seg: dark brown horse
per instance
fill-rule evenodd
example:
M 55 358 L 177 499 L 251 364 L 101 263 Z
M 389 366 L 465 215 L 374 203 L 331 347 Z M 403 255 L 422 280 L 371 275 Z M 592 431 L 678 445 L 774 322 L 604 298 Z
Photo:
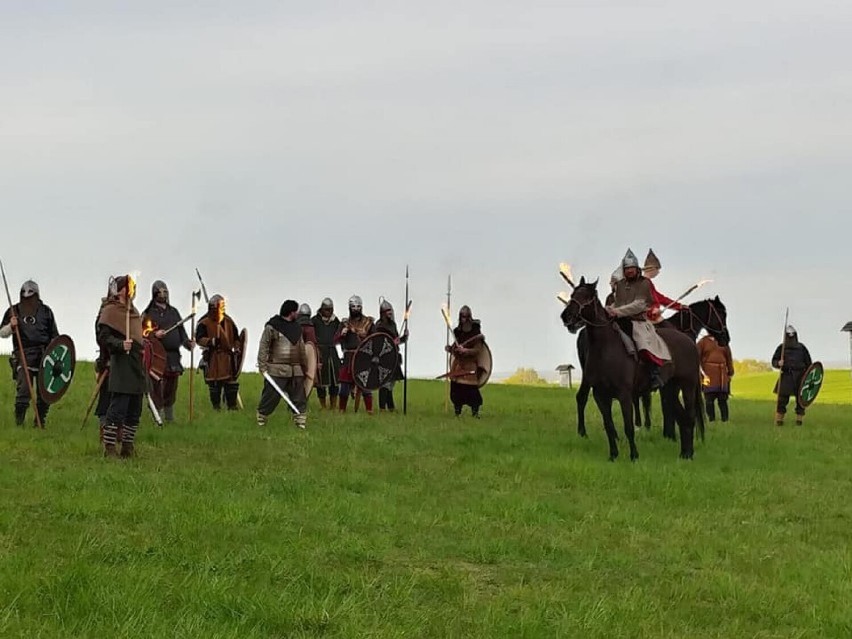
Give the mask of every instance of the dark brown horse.
M 564 325 L 573 333 L 585 326 L 588 342 L 583 373 L 601 413 L 609 443 L 611 461 L 618 457 L 617 436 L 612 415 L 612 401 L 617 400 L 621 406 L 625 435 L 628 441 L 632 461 L 638 458 L 633 417 L 633 399 L 637 393 L 648 389 L 649 379 L 646 366 L 628 352 L 618 331 L 616 322 L 608 316 L 598 297 L 597 282 L 586 282 L 584 277 L 577 286 L 561 316 Z M 694 341 L 681 332 L 671 329 L 662 329 L 658 332 L 672 353 L 672 361 L 662 368 L 664 410 L 671 411 L 680 429 L 681 458 L 691 459 L 694 454 L 693 435 L 696 416 L 696 401 L 701 394 L 698 354 Z
M 724 304 L 717 295 L 714 299 L 707 299 L 695 302 L 658 324 L 656 328 L 674 328 L 690 336 L 695 341 L 702 328 L 714 336 L 719 344 L 723 346 L 729 344 L 730 338 L 727 326 L 727 312 Z M 651 428 L 651 392 L 644 392 L 634 397 L 634 412 L 636 416 L 636 426 L 643 426 L 642 416 L 646 430 Z M 585 408 L 590 390 L 585 378 L 581 378 L 581 383 L 576 395 L 578 414 L 578 432 L 582 437 L 586 437 L 585 418 Z M 585 365 L 588 342 L 585 330 L 581 330 L 578 335 L 577 342 L 578 359 L 582 370 Z M 663 414 L 663 433 L 666 438 L 676 440 L 673 415 Z M 697 401 L 696 416 L 703 416 L 703 397 Z M 703 440 L 703 420 L 696 421 Z M 640 400 L 642 411 L 640 415 Z

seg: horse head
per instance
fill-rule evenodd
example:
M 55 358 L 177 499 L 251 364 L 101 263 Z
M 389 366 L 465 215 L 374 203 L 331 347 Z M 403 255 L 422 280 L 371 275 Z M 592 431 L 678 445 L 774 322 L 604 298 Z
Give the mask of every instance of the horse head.
M 730 335 L 727 326 L 727 312 L 726 307 L 717 294 L 716 298 L 703 300 L 690 305 L 689 308 L 692 315 L 699 320 L 700 324 L 708 333 L 714 337 L 720 346 L 727 346 L 730 341 Z
M 598 280 L 587 282 L 583 276 L 574 289 L 569 301 L 561 315 L 564 326 L 571 332 L 575 333 L 588 323 L 596 323 L 595 318 L 597 316 L 600 305 L 597 289 Z

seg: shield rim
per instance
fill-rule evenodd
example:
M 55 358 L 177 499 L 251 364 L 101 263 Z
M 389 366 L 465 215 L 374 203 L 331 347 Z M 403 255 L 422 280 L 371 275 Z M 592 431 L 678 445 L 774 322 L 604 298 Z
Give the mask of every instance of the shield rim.
M 359 383 L 358 377 L 355 373 L 354 366 L 355 361 L 358 354 L 366 343 L 378 337 L 384 337 L 388 339 L 393 343 L 394 339 L 389 333 L 382 331 L 377 331 L 365 337 L 359 344 L 352 356 L 350 365 L 353 381 L 356 386 L 363 391 L 367 391 L 371 392 L 380 389 L 386 381 L 373 388 L 369 388 Z M 395 373 L 400 362 L 400 356 L 398 347 L 394 347 L 395 360 L 394 365 L 389 369 L 392 371 L 391 376 Z
M 242 372 L 246 357 L 248 336 L 246 328 L 243 328 L 238 335 L 238 341 L 241 346 L 239 360 L 237 364 L 237 368 L 234 375 L 234 380 L 238 379 Z
M 313 368 L 312 374 L 308 375 L 308 371 L 303 371 L 305 375 L 304 385 L 306 398 L 309 398 L 316 384 L 319 358 L 319 351 L 316 345 L 312 342 L 306 342 L 305 345 L 306 349 L 306 353 L 309 352 L 313 353 L 313 361 L 311 361 L 309 356 L 307 364 Z
M 62 334 L 52 339 L 48 344 L 40 360 L 38 376 L 38 390 L 39 396 L 46 404 L 51 405 L 58 402 L 64 395 L 72 384 L 76 370 L 76 348 L 72 338 L 66 334 Z M 45 367 L 45 358 L 54 348 L 60 344 L 65 345 L 71 353 L 73 362 L 71 378 L 58 393 L 50 394 L 44 386 L 42 380 Z
M 477 381 L 476 388 L 482 388 L 489 382 L 493 372 L 493 354 L 488 344 L 483 339 L 482 344 L 487 354 L 490 365 L 485 374 L 477 371 Z M 453 354 L 451 357 L 451 370 L 456 358 Z
M 806 408 L 812 405 L 818 397 L 824 382 L 824 368 L 821 362 L 817 361 L 811 364 L 806 370 L 802 377 L 797 393 L 797 399 L 802 407 Z M 814 396 L 809 402 L 805 403 L 802 398 L 802 392 L 806 379 L 811 372 L 818 368 L 822 374 L 822 380 L 816 394 Z

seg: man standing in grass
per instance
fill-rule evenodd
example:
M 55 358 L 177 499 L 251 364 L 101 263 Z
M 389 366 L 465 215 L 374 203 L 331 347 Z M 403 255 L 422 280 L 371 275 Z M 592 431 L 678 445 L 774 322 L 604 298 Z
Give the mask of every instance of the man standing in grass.
M 266 324 L 262 333 L 258 352 L 257 367 L 261 374 L 268 373 L 280 390 L 287 394 L 300 413 L 293 416 L 296 428 L 305 429 L 307 401 L 305 390 L 306 353 L 302 325 L 297 321 L 298 305 L 296 301 L 288 300 L 282 304 L 279 314 L 271 318 Z M 263 390 L 257 410 L 257 426 L 265 426 L 282 398 L 278 391 L 268 380 L 264 380 Z
M 812 363 L 810 353 L 804 344 L 799 342 L 797 331 L 792 325 L 787 325 L 785 332 L 785 342 L 777 347 L 772 358 L 772 367 L 781 370 L 781 375 L 775 389 L 777 394 L 776 421 L 777 426 L 783 425 L 788 403 L 791 395 L 796 398 L 796 424 L 802 426 L 805 413 L 805 408 L 799 403 L 798 392 L 804 374 Z
M 110 401 L 103 433 L 104 455 L 108 457 L 118 456 L 116 448 L 120 430 L 121 448 L 120 455 L 125 458 L 133 456 L 136 431 L 141 417 L 143 398 L 146 388 L 146 374 L 143 364 L 143 340 L 141 315 L 132 303 L 135 291 L 135 284 L 130 276 L 122 275 L 111 279 L 108 299 L 103 305 L 97 322 L 98 328 L 97 341 L 108 349 L 110 356 L 108 385 L 109 384 Z
M 160 340 L 166 353 L 165 371 L 160 379 L 151 381 L 151 397 L 158 411 L 163 409 L 165 422 L 174 422 L 174 409 L 179 379 L 184 370 L 181 363 L 181 347 L 191 351 L 195 343 L 189 338 L 183 325 L 172 328 L 180 323 L 182 319 L 178 310 L 169 304 L 169 292 L 166 283 L 158 279 L 152 286 L 152 299 L 143 312 L 143 325 L 150 322 L 152 333 L 150 337 Z
M 19 349 L 15 346 L 10 360 L 16 385 L 16 392 L 14 410 L 16 424 L 20 426 L 24 423 L 27 410 L 31 401 L 27 374 L 35 390 L 37 375 L 46 346 L 59 334 L 52 310 L 41 301 L 38 284 L 29 279 L 21 286 L 19 303 L 14 305 L 14 316 L 11 309 L 7 310 L 0 323 L 0 337 L 7 338 L 13 335 L 15 328 L 19 329 L 24 353 L 25 362 L 20 361 Z M 36 403 L 40 421 L 44 427 L 49 408 L 48 404 L 38 395 Z
M 361 297 L 354 295 L 349 300 L 349 317 L 342 322 L 338 333 L 335 337 L 335 342 L 342 344 L 344 352 L 344 360 L 340 375 L 340 387 L 339 396 L 341 412 L 345 412 L 351 391 L 354 385 L 352 362 L 355 352 L 363 339 L 374 331 L 374 318 L 362 314 L 363 304 Z M 364 404 L 368 415 L 373 413 L 373 400 L 372 393 L 368 391 L 363 391 Z
M 216 294 L 209 299 L 207 312 L 198 323 L 196 330 L 196 342 L 203 349 L 206 364 L 205 379 L 209 388 L 211 403 L 215 410 L 221 410 L 223 394 L 228 410 L 238 410 L 239 383 L 237 379 L 238 373 L 236 362 L 241 361 L 237 350 L 243 347 L 237 327 L 233 320 L 225 311 L 225 299 L 220 295 Z
M 460 307 L 458 319 L 458 326 L 453 330 L 455 343 L 445 349 L 454 357 L 450 373 L 450 397 L 454 407 L 455 416 L 460 416 L 464 405 L 471 406 L 473 418 L 479 418 L 483 400 L 479 387 L 479 355 L 484 346 L 485 338 L 481 331 L 481 325 L 480 321 L 472 317 L 472 311 L 468 305 Z
M 324 298 L 318 312 L 311 320 L 316 336 L 319 353 L 318 369 L 319 373 L 319 381 L 317 387 L 317 395 L 322 408 L 336 409 L 339 390 L 339 374 L 341 363 L 337 353 L 334 341 L 340 326 L 340 321 L 335 315 L 333 301 L 329 298 Z
M 731 351 L 729 346 L 720 346 L 713 335 L 707 334 L 697 344 L 700 360 L 700 366 L 708 383 L 704 387 L 706 411 L 709 421 L 715 421 L 715 402 L 719 403 L 721 422 L 727 422 L 729 417 L 728 399 L 730 391 L 730 381 L 734 374 L 734 369 Z
M 407 342 L 408 336 L 408 329 L 406 328 L 403 335 L 399 335 L 399 330 L 395 321 L 393 305 L 387 300 L 382 300 L 380 304 L 380 315 L 375 325 L 376 332 L 382 332 L 387 334 L 393 339 L 397 346 L 397 352 L 399 352 L 399 344 Z M 397 370 L 392 373 L 388 380 L 379 390 L 379 407 L 380 411 L 386 410 L 392 413 L 395 409 L 395 405 L 393 393 L 395 382 L 403 378 L 403 373 L 401 366 L 397 365 Z

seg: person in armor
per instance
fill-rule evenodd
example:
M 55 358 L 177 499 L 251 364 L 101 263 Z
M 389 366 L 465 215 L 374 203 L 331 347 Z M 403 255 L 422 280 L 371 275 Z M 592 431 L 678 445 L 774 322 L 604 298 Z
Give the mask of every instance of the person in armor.
M 130 276 L 123 275 L 112 278 L 108 298 L 102 306 L 97 322 L 98 328 L 97 341 L 109 351 L 109 372 L 108 387 L 110 398 L 103 435 L 104 455 L 110 457 L 118 456 L 116 447 L 119 440 L 121 444 L 120 456 L 125 458 L 134 456 L 134 441 L 141 416 L 147 376 L 143 363 L 143 340 L 141 315 L 132 303 L 135 292 L 135 284 Z
M 796 329 L 789 324 L 785 330 L 785 342 L 777 347 L 772 358 L 772 367 L 781 370 L 781 375 L 775 389 L 777 394 L 776 417 L 776 426 L 783 425 L 790 397 L 796 398 L 796 424 L 802 426 L 806 410 L 799 402 L 798 393 L 804 374 L 812 363 L 811 356 L 806 346 L 799 341 Z
M 208 311 L 199 321 L 196 328 L 195 342 L 203 349 L 203 357 L 206 364 L 205 373 L 205 380 L 209 388 L 211 404 L 215 410 L 220 410 L 223 396 L 225 400 L 228 410 L 239 410 L 238 397 L 239 389 L 237 364 L 240 360 L 239 351 L 242 346 L 239 340 L 239 332 L 232 318 L 225 313 L 226 307 L 225 299 L 217 294 L 209 298 Z
M 336 350 L 335 339 L 340 327 L 340 321 L 334 313 L 334 304 L 330 298 L 324 298 L 318 312 L 311 320 L 317 341 L 319 353 L 317 394 L 322 408 L 336 409 L 339 390 L 338 386 L 341 363 Z
M 303 337 L 303 325 L 298 322 L 299 305 L 294 300 L 287 300 L 282 304 L 279 314 L 271 318 L 266 324 L 260 340 L 257 363 L 260 374 L 268 373 L 276 383 L 289 397 L 301 414 L 293 414 L 294 424 L 301 429 L 305 429 L 307 403 L 304 374 L 306 363 L 305 341 Z M 270 416 L 281 401 L 281 394 L 265 379 L 257 413 L 257 426 L 265 426 Z
M 7 310 L 0 323 L 0 337 L 8 338 L 13 335 L 15 328 L 19 329 L 24 353 L 25 362 L 19 362 L 20 354 L 17 344 L 14 344 L 12 354 L 9 360 L 16 386 L 16 392 L 14 408 L 15 423 L 20 426 L 24 423 L 31 400 L 27 376 L 28 374 L 34 390 L 36 390 L 37 376 L 46 347 L 59 333 L 52 310 L 41 301 L 38 283 L 28 279 L 21 287 L 19 303 L 14 305 L 14 317 L 11 308 Z M 43 401 L 36 391 L 38 416 L 43 427 L 46 421 L 49 405 Z
M 163 412 L 165 422 L 174 422 L 174 409 L 179 379 L 184 370 L 182 366 L 180 349 L 192 350 L 194 343 L 187 334 L 183 324 L 166 333 L 182 320 L 178 310 L 169 304 L 169 292 L 166 284 L 158 279 L 152 286 L 152 299 L 142 314 L 143 325 L 150 333 L 147 338 L 160 340 L 166 354 L 165 371 L 159 380 L 151 380 L 151 397 L 157 410 Z
M 618 323 L 622 330 L 632 337 L 639 351 L 648 364 L 650 375 L 650 390 L 661 388 L 660 367 L 671 360 L 669 349 L 648 319 L 647 312 L 653 308 L 655 300 L 650 281 L 641 275 L 638 260 L 633 252 L 629 248 L 622 261 L 623 278 L 615 281 L 612 302 L 606 306 L 607 314 L 618 319 Z
M 703 389 L 704 391 L 706 411 L 709 421 L 715 421 L 715 402 L 719 404 L 721 422 L 727 422 L 729 418 L 728 398 L 730 393 L 730 382 L 734 374 L 734 366 L 730 346 L 720 346 L 712 334 L 707 334 L 698 341 L 698 347 L 701 369 L 707 382 Z
M 659 291 L 653 281 L 662 269 L 661 264 L 653 249 L 649 249 L 642 271 L 642 275 L 648 282 L 651 292 L 653 303 L 646 313 L 648 320 L 655 324 L 659 324 L 664 321 L 662 314 L 663 309 L 670 309 L 674 311 L 684 310 L 686 306 Z M 612 304 L 616 284 L 624 278 L 623 268 L 621 264 L 612 275 L 610 279 L 611 293 L 607 298 L 606 305 Z
M 385 333 L 392 337 L 397 346 L 407 341 L 408 337 L 408 331 L 407 327 L 401 336 L 394 318 L 394 309 L 390 302 L 386 300 L 382 300 L 380 304 L 380 309 L 379 318 L 375 324 L 375 331 Z M 389 379 L 379 390 L 379 407 L 380 411 L 388 411 L 393 412 L 395 409 L 395 405 L 393 393 L 395 383 L 399 380 L 403 379 L 403 372 L 400 364 Z M 399 348 L 397 350 L 399 354 Z
M 354 386 L 354 380 L 352 368 L 352 362 L 354 354 L 363 339 L 374 331 L 374 319 L 363 314 L 363 304 L 361 298 L 356 295 L 349 298 L 349 316 L 341 324 L 335 339 L 335 343 L 340 343 L 344 351 L 344 360 L 340 372 L 339 411 L 345 412 L 349 398 Z M 373 407 L 372 391 L 361 391 L 367 413 L 372 415 Z
M 464 405 L 470 406 L 474 418 L 479 418 L 483 399 L 478 384 L 478 364 L 480 352 L 484 348 L 485 337 L 481 330 L 481 322 L 473 318 L 470 306 L 464 305 L 459 309 L 458 326 L 453 331 L 455 342 L 446 348 L 447 352 L 453 355 L 453 364 L 450 370 L 450 397 L 456 417 L 460 416 Z
M 318 345 L 316 331 L 312 322 L 312 312 L 310 306 L 306 303 L 304 303 L 299 306 L 297 321 L 302 328 L 303 333 L 303 337 L 306 343 L 308 342 Z

